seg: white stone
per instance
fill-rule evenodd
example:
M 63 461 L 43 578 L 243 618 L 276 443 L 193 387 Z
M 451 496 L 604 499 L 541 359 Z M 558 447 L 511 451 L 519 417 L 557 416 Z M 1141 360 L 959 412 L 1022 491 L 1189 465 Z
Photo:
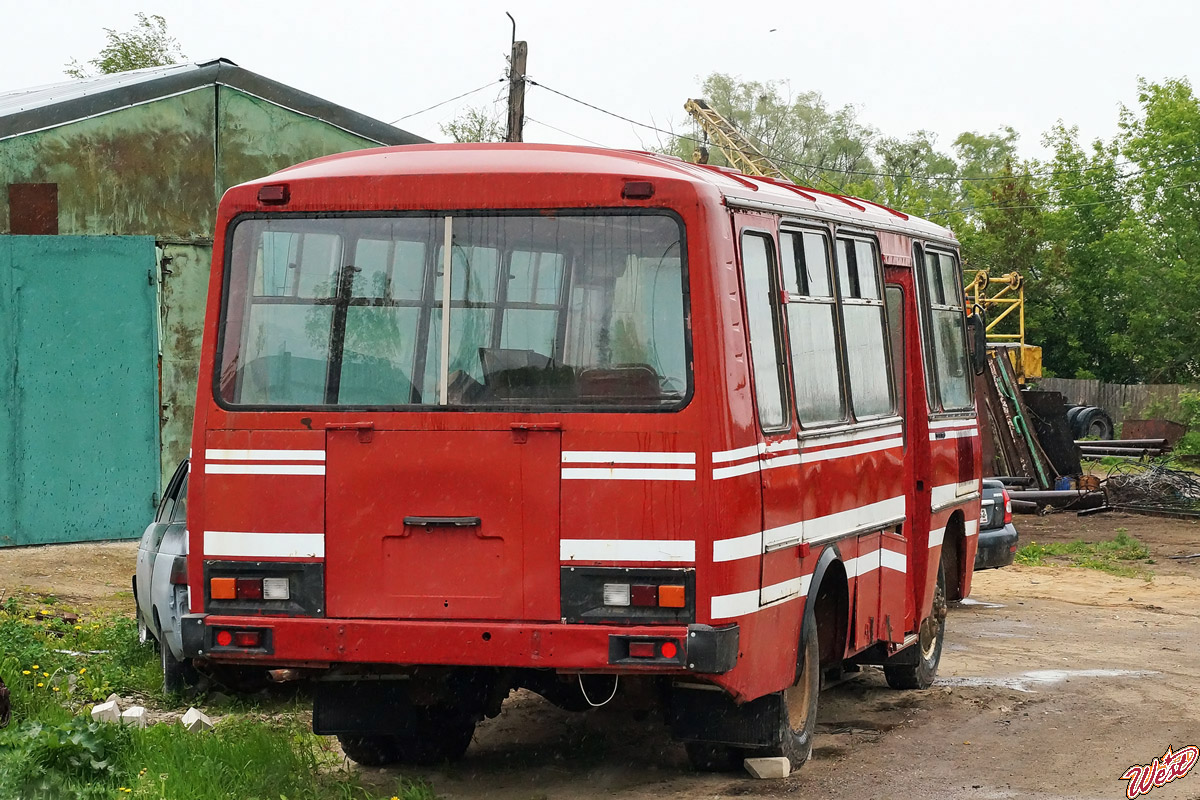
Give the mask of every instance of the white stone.
M 141 706 L 134 706 L 122 711 L 120 718 L 121 724 L 126 725 L 130 725 L 139 728 L 145 728 L 147 725 L 147 718 L 146 709 Z
M 180 721 L 184 728 L 190 732 L 199 732 L 213 729 L 213 723 L 209 717 L 194 707 L 191 707 L 183 716 Z
M 121 698 L 116 693 L 112 693 L 106 698 L 106 702 L 119 703 Z
M 791 770 L 790 760 L 785 757 L 765 757 L 763 758 L 748 758 L 744 760 L 744 766 L 751 775 L 758 779 L 779 779 L 788 777 Z
M 91 716 L 94 721 L 115 723 L 119 722 L 121 715 L 121 710 L 118 704 L 115 700 L 109 700 L 105 702 L 94 706 L 91 712 Z

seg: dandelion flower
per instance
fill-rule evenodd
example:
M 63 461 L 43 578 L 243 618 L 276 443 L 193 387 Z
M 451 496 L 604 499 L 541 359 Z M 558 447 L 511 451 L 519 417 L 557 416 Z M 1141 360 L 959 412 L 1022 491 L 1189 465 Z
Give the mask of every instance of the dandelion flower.
M 23 674 L 26 675 L 30 675 L 32 671 L 28 670 L 23 670 Z
M 59 692 L 60 690 L 60 688 L 56 686 L 57 687 L 53 687 L 53 691 L 55 692 Z
M 47 672 L 43 672 L 43 677 L 49 678 L 49 673 Z
M 36 684 L 38 688 L 40 688 L 44 687 L 44 683 L 43 682 L 39 682 Z
M 39 665 L 35 664 L 30 667 L 34 670 L 38 670 L 39 669 Z
M 83 674 L 87 672 L 86 666 L 85 668 L 82 668 L 79 670 L 79 674 Z

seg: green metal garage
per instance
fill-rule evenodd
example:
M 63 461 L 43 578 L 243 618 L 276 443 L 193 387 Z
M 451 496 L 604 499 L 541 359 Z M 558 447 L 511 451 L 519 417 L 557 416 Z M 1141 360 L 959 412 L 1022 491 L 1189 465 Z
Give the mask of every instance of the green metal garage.
M 0 94 L 0 546 L 136 537 L 144 528 L 164 484 L 189 448 L 199 350 L 217 200 L 228 187 L 309 158 L 366 147 L 419 143 L 426 140 L 221 60 L 100 76 Z

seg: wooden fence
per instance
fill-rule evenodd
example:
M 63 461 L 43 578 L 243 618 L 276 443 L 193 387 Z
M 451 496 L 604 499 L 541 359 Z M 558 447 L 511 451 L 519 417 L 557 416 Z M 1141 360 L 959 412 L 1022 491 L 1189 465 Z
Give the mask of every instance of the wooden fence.
M 1100 407 L 1110 414 L 1114 421 L 1119 423 L 1125 419 L 1144 419 L 1147 407 L 1153 404 L 1156 417 L 1174 417 L 1179 413 L 1179 398 L 1183 391 L 1200 391 L 1200 385 L 1156 384 L 1137 384 L 1133 385 L 1104 383 L 1098 380 L 1083 380 L 1052 378 L 1043 378 L 1036 381 L 1036 389 L 1061 392 L 1069 403 Z M 1165 406 L 1167 413 L 1161 411 Z

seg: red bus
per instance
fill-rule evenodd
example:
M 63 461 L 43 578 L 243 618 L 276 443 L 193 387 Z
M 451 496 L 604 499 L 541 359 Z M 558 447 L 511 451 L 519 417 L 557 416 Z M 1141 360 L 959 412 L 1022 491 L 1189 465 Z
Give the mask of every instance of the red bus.
M 315 674 L 314 731 L 338 736 L 349 757 L 366 764 L 448 759 L 463 754 L 479 719 L 497 714 L 509 691 L 525 687 L 568 709 L 601 705 L 621 691 L 662 705 L 667 723 L 699 768 L 722 768 L 752 754 L 809 757 L 821 682 L 862 664 L 882 665 L 892 687 L 927 687 L 939 667 L 947 603 L 969 592 L 980 508 L 980 451 L 957 241 L 946 228 L 864 201 L 647 153 L 529 144 L 412 146 L 355 152 L 311 161 L 229 190 L 220 204 L 196 410 L 188 519 L 190 612 L 182 622 L 185 654 L 226 664 L 289 666 Z

